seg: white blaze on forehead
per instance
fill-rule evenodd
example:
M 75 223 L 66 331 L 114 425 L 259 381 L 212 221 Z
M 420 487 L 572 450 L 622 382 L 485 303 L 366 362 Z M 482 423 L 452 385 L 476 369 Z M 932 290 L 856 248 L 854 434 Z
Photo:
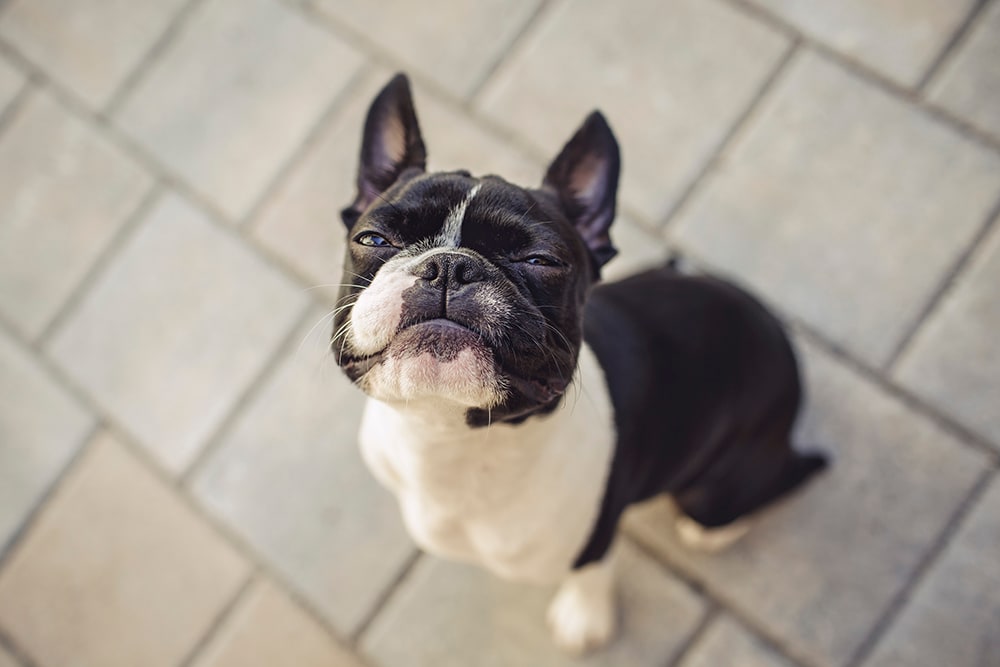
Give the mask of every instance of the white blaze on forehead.
M 461 240 L 461 229 L 467 207 L 481 188 L 481 183 L 475 185 L 466 195 L 463 200 L 450 211 L 442 226 L 442 228 L 438 236 L 439 244 L 458 247 Z

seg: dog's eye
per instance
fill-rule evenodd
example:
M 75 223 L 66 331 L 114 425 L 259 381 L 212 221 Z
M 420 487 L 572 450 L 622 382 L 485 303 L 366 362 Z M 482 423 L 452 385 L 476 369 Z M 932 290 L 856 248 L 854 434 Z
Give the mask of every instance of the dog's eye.
M 558 260 L 542 255 L 532 255 L 523 260 L 526 264 L 537 266 L 555 266 L 559 264 Z
M 384 237 L 372 232 L 364 232 L 355 238 L 355 241 L 361 245 L 373 247 L 391 247 L 391 245 Z

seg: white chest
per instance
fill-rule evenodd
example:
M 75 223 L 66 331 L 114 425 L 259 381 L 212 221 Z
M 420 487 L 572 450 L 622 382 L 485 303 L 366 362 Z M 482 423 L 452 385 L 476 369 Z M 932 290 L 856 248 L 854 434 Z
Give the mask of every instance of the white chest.
M 590 534 L 602 500 L 614 446 L 613 413 L 602 372 L 589 348 L 581 349 L 579 375 L 559 409 L 544 418 L 533 418 L 518 426 L 499 425 L 473 430 L 464 426 L 462 411 L 402 409 L 369 399 L 360 434 L 363 457 L 377 478 L 397 495 L 406 525 L 415 541 L 425 550 L 445 557 L 479 563 L 504 578 L 540 582 L 556 581 L 566 574 Z

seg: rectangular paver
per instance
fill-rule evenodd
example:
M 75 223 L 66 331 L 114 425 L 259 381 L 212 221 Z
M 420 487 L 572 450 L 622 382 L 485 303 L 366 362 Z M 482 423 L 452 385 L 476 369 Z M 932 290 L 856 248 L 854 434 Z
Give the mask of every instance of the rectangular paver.
M 157 203 L 50 342 L 49 350 L 57 362 L 171 471 L 180 471 L 190 462 L 305 309 L 306 298 L 300 289 L 249 251 L 240 241 L 208 220 L 184 200 L 170 194 Z
M 761 641 L 728 617 L 724 616 L 715 620 L 677 667 L 794 667 L 792 663 L 774 652 Z
M 703 603 L 679 582 L 629 544 L 621 544 L 619 575 L 619 639 L 608 647 L 580 659 L 571 658 L 555 648 L 545 623 L 545 610 L 553 592 L 551 588 L 511 584 L 473 566 L 450 563 L 429 557 L 420 561 L 365 636 L 361 649 L 382 667 L 507 667 L 513 665 L 531 665 L 535 667 L 573 666 L 665 665 L 694 629 L 702 614 Z
M 706 161 L 784 54 L 788 39 L 719 2 L 638 0 L 609 3 L 596 1 L 564 2 L 545 16 L 544 21 L 505 62 L 475 103 L 481 112 L 524 136 L 553 157 L 593 108 L 603 109 L 622 146 L 624 173 L 622 184 L 623 198 L 653 222 L 659 222 Z
M 174 667 L 187 653 L 247 577 L 248 566 L 176 497 L 174 491 L 148 472 L 112 437 L 101 435 L 53 499 L 0 575 L 0 627 L 38 664 L 48 667 Z
M 35 92 L 26 100 L 0 138 L 0 310 L 27 336 L 36 337 L 52 320 L 76 286 L 152 186 L 150 177 L 94 128 L 67 111 L 47 93 Z
M 132 137 L 230 216 L 238 218 L 245 214 L 338 92 L 357 70 L 362 58 L 322 29 L 307 23 L 296 11 L 271 0 L 208 0 L 191 14 L 182 30 L 151 67 L 114 117 Z
M 654 503 L 629 518 L 629 525 L 642 540 L 785 641 L 817 664 L 842 665 L 852 656 L 911 575 L 984 469 L 985 459 L 810 345 L 803 348 L 809 404 L 796 441 L 807 448 L 819 448 L 833 454 L 832 467 L 798 493 L 760 515 L 749 534 L 727 552 L 712 556 L 687 550 L 677 542 L 665 503 Z
M 795 60 L 764 103 L 750 129 L 722 159 L 718 169 L 681 214 L 671 232 L 678 241 L 715 266 L 742 277 L 774 303 L 801 318 L 872 365 L 884 364 L 916 321 L 946 275 L 979 231 L 1000 192 L 1000 156 L 966 139 L 912 107 L 857 78 L 822 57 L 806 52 Z
M 0 417 L 0 551 L 6 546 L 13 535 L 83 442 L 84 438 L 93 426 L 93 417 L 42 369 L 29 351 L 0 331 Z
M 221 444 L 199 471 L 193 483 L 195 495 L 215 514 L 232 526 L 344 635 L 354 632 L 379 596 L 415 550 L 405 532 L 394 497 L 379 486 L 362 463 L 356 437 L 364 396 L 342 375 L 328 350 L 331 320 L 319 311 L 313 313 L 273 376 L 250 401 Z
M 95 109 L 102 109 L 167 27 L 185 0 L 132 0 L 125 2 L 110 0 L 66 3 L 61 0 L 14 0 L 5 6 L 0 22 L 0 34 L 33 62 Z

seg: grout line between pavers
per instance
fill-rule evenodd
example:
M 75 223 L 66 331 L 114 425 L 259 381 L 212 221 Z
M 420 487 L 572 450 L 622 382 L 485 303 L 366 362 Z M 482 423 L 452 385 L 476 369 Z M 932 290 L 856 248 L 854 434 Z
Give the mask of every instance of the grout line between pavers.
M 925 323 L 937 312 L 946 301 L 946 297 L 953 291 L 963 275 L 972 263 L 982 244 L 997 226 L 1000 219 L 1000 197 L 992 206 L 972 239 L 953 261 L 951 265 L 944 273 L 937 287 L 926 301 L 911 324 L 900 339 L 892 352 L 883 365 L 885 376 L 892 377 L 898 363 L 911 343 Z
M 38 667 L 38 663 L 34 662 L 30 657 L 13 639 L 1 626 L 0 628 L 0 648 L 5 650 L 14 657 L 15 661 L 19 667 Z
M 662 232 L 677 218 L 712 175 L 726 153 L 748 129 L 769 96 L 800 51 L 801 40 L 793 38 L 745 107 L 709 154 L 707 158 L 658 224 L 656 228 Z
M 252 589 L 259 583 L 258 570 L 252 566 L 247 573 L 244 580 L 236 590 L 230 599 L 225 603 L 208 623 L 201 634 L 178 664 L 178 667 L 190 667 L 203 653 L 219 633 L 247 597 Z
M 682 664 L 693 650 L 702 643 L 703 638 L 711 626 L 715 625 L 716 620 L 720 615 L 720 607 L 717 602 L 709 598 L 704 598 L 706 605 L 704 613 L 696 626 L 675 650 L 665 664 L 666 667 L 677 667 Z
M 943 529 L 925 552 L 904 584 L 893 597 L 885 610 L 874 624 L 869 632 L 846 663 L 844 667 L 857 667 L 866 661 L 903 611 L 914 594 L 938 562 L 955 535 L 965 522 L 996 476 L 996 471 L 988 468 L 980 476 L 967 495 L 952 513 Z
M 964 45 L 975 24 L 990 0 L 976 0 L 974 5 L 968 11 L 966 16 L 931 62 L 914 87 L 915 91 L 921 95 L 925 95 L 929 85 L 936 77 L 944 65 L 948 61 L 960 50 L 960 46 Z
M 360 654 L 360 647 L 373 623 L 400 589 L 403 583 L 410 577 L 418 562 L 422 559 L 423 553 L 419 548 L 414 548 L 407 560 L 401 565 L 396 574 L 385 586 L 373 603 L 369 611 L 350 635 L 350 647 Z
M 870 84 L 899 101 L 908 104 L 922 112 L 931 119 L 947 127 L 964 138 L 996 152 L 1000 152 L 1000 138 L 996 138 L 946 109 L 931 103 L 920 96 L 919 92 L 909 88 L 889 78 L 865 63 L 850 56 L 823 42 L 803 33 L 780 17 L 755 4 L 754 0 L 714 0 L 726 3 L 735 8 L 744 11 L 747 15 L 787 34 L 797 36 L 809 47 L 819 55 L 836 64 L 849 73 Z
M 36 344 L 43 349 L 59 329 L 79 308 L 85 296 L 99 279 L 103 275 L 122 249 L 135 234 L 156 202 L 160 200 L 163 190 L 161 184 L 153 177 L 147 191 L 141 198 L 137 206 L 125 217 L 112 237 L 100 251 L 89 267 L 61 303 L 53 316 L 36 337 Z
M 156 37 L 138 62 L 126 76 L 100 110 L 99 115 L 109 118 L 119 111 L 124 101 L 132 92 L 154 63 L 176 38 L 198 6 L 204 4 L 205 0 L 187 0 L 186 4 L 177 9 L 160 35 Z
M 25 80 L 18 91 L 6 106 L 0 113 L 0 139 L 5 133 L 8 127 L 14 123 L 34 91 L 34 82 L 30 76 L 25 76 Z
M 683 584 L 693 593 L 725 613 L 737 622 L 743 629 L 756 638 L 773 652 L 794 665 L 802 667 L 823 667 L 798 651 L 778 635 L 736 605 L 732 604 L 694 573 L 688 571 L 682 564 L 676 563 L 668 556 L 660 553 L 645 541 L 637 531 L 625 529 L 623 532 L 638 550 L 662 569 Z

